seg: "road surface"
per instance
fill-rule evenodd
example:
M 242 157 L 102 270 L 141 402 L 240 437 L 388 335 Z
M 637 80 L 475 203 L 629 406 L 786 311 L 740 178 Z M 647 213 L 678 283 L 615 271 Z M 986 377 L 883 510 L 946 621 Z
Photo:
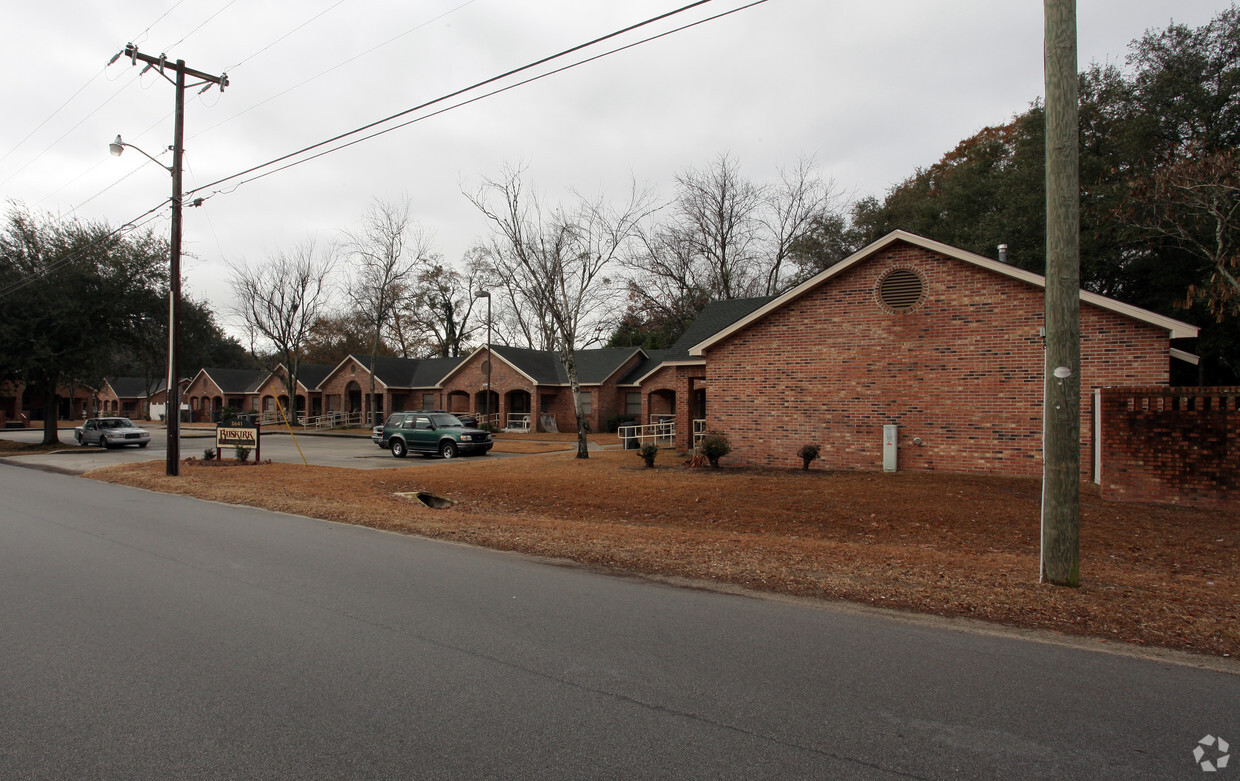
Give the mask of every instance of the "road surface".
M 1192 750 L 1207 733 L 1240 746 L 1240 675 L 794 602 L 740 596 L 624 578 L 518 556 L 0 465 L 0 778 L 717 778 L 928 779 L 969 778 L 1202 778 Z M 1205 777 L 1240 773 L 1236 765 Z

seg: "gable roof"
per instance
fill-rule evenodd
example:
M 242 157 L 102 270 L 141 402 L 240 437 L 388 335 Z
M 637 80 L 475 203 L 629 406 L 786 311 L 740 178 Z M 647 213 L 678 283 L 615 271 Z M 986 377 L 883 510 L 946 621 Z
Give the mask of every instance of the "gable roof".
M 265 370 L 231 369 L 221 368 L 203 368 L 199 372 L 208 376 L 220 389 L 224 394 L 248 394 L 255 393 L 259 387 L 271 373 Z
M 466 359 L 458 357 L 415 359 L 392 356 L 375 356 L 374 375 L 388 388 L 433 388 L 439 386 L 443 379 Z M 351 354 L 345 361 L 352 360 L 367 370 L 370 364 L 370 355 Z M 332 367 L 327 374 L 334 372 L 337 367 Z
M 1045 277 L 1025 270 L 901 230 L 896 230 L 816 275 L 800 285 L 777 297 L 721 330 L 701 340 L 690 348 L 689 355 L 702 356 L 705 350 L 771 313 L 811 292 L 836 276 L 898 242 L 903 242 L 1016 279 L 1044 290 L 1046 285 Z M 1171 339 L 1197 337 L 1198 327 L 1090 292 L 1081 289 L 1078 296 L 1081 301 L 1169 331 Z
M 566 371 L 556 352 L 496 345 L 492 345 L 492 352 L 538 385 L 569 385 L 569 380 Z M 580 385 L 596 385 L 604 382 L 619 370 L 632 356 L 643 353 L 639 348 L 603 348 L 587 350 L 577 350 L 573 353 Z
M 147 398 L 148 392 L 145 378 L 137 377 L 118 377 L 104 380 L 118 398 Z M 150 393 L 157 392 L 163 388 L 167 380 L 159 379 L 155 383 Z
M 335 367 L 334 365 L 311 364 L 299 364 L 297 371 L 297 383 L 303 386 L 308 390 L 315 390 Z
M 664 365 L 703 364 L 705 359 L 690 354 L 690 348 L 759 308 L 772 300 L 773 296 L 709 302 L 671 348 L 646 351 L 646 359 L 629 371 L 619 384 L 624 385 L 636 385 Z

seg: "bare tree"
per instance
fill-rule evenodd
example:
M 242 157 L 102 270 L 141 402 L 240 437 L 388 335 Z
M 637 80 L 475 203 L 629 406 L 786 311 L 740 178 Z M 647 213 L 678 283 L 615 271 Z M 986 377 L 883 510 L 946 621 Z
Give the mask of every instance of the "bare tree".
M 414 282 L 395 313 L 393 325 L 396 341 L 406 358 L 413 354 L 441 357 L 455 357 L 461 355 L 464 346 L 476 328 L 472 321 L 476 301 L 475 290 L 486 286 L 487 262 L 472 251 L 466 255 L 463 269 L 459 270 L 443 262 L 442 256 L 432 256 L 419 265 Z
M 252 345 L 259 337 L 270 342 L 284 362 L 288 375 L 286 379 L 293 423 L 297 421 L 296 396 L 297 376 L 301 353 L 313 326 L 326 311 L 331 301 L 330 276 L 335 264 L 335 256 L 331 249 L 320 250 L 313 240 L 307 240 L 290 252 L 280 252 L 270 255 L 265 263 L 251 266 L 244 262 L 231 268 L 233 275 L 231 284 L 237 300 L 233 311 L 247 327 Z
M 362 219 L 360 228 L 355 231 L 345 231 L 347 249 L 352 261 L 353 270 L 348 286 L 348 295 L 352 308 L 360 319 L 366 323 L 372 334 L 369 365 L 370 385 L 366 412 L 368 417 L 373 417 L 376 411 L 375 362 L 384 329 L 392 327 L 402 296 L 409 293 L 419 263 L 429 254 L 429 239 L 412 221 L 410 199 L 406 197 L 397 202 L 372 201 Z
M 625 257 L 625 265 L 634 273 L 630 289 L 634 312 L 656 313 L 659 324 L 685 327 L 708 301 L 777 294 L 800 281 L 803 263 L 796 262 L 798 250 L 808 236 L 837 213 L 841 197 L 832 181 L 819 176 L 813 158 L 801 158 L 792 169 L 779 169 L 777 181 L 759 184 L 744 178 L 734 158 L 723 153 L 704 169 L 689 168 L 676 176 L 676 195 L 657 224 L 642 229 L 634 251 Z
M 543 208 L 535 195 L 523 191 L 522 170 L 508 168 L 498 180 L 486 180 L 470 200 L 490 222 L 494 233 L 490 245 L 493 267 L 518 304 L 528 306 L 546 319 L 553 348 L 557 351 L 568 377 L 573 397 L 578 436 L 578 458 L 589 458 L 574 350 L 584 341 L 597 340 L 600 314 L 616 307 L 612 281 L 605 273 L 635 234 L 637 224 L 649 212 L 648 197 L 633 187 L 626 205 L 616 211 L 599 200 L 580 199 L 570 207 Z

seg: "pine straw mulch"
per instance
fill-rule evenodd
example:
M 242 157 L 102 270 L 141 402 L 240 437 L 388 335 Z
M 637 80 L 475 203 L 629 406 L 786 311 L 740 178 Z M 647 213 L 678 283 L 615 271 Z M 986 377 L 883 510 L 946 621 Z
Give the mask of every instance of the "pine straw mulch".
M 163 462 L 114 466 L 88 473 L 94 479 L 554 558 L 649 575 L 705 579 L 751 589 L 854 602 L 944 616 L 967 616 L 1011 625 L 1234 658 L 1240 646 L 1240 510 L 1221 511 L 1107 502 L 1087 493 L 1082 499 L 1082 587 L 1073 589 L 1038 584 L 1040 481 L 934 473 L 811 472 L 730 468 L 692 470 L 664 452 L 656 469 L 646 469 L 633 453 L 609 450 L 579 461 L 569 453 L 514 459 L 483 459 L 369 471 L 275 463 L 232 469 L 207 468 L 188 459 L 177 478 L 166 477 Z M 395 493 L 426 491 L 457 501 L 450 509 L 430 509 Z

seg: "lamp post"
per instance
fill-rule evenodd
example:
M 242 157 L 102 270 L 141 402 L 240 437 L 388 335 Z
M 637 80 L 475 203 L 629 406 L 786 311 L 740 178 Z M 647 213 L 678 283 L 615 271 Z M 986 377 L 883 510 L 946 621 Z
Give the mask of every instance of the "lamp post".
M 169 172 L 172 177 L 172 208 L 170 250 L 168 342 L 168 363 L 166 385 L 166 406 L 167 442 L 166 475 L 173 476 L 179 475 L 180 388 L 179 383 L 179 328 L 181 285 L 180 261 L 181 249 L 182 182 L 181 171 L 181 146 L 183 134 L 182 111 L 177 110 L 174 133 L 175 144 L 171 147 L 174 154 L 173 164 L 169 166 L 164 165 L 139 147 L 124 142 L 119 134 L 109 145 L 109 151 L 114 156 L 120 156 L 126 148 L 132 148 Z M 184 75 L 179 72 L 178 87 L 183 89 Z
M 478 290 L 475 296 L 477 298 L 485 298 L 487 302 L 487 338 L 486 342 L 487 352 L 487 358 L 485 366 L 486 382 L 486 394 L 484 404 L 484 417 L 489 425 L 490 423 L 490 409 L 492 360 L 491 347 L 491 295 L 489 291 L 485 290 Z
M 175 85 L 174 140 L 172 145 L 173 159 L 171 166 L 165 166 L 143 150 L 122 141 L 120 134 L 108 147 L 112 155 L 119 156 L 126 147 L 137 149 L 142 154 L 170 172 L 172 178 L 170 254 L 167 403 L 167 446 L 166 475 L 179 476 L 180 389 L 179 384 L 178 346 L 181 290 L 182 196 L 182 169 L 184 122 L 184 97 L 187 75 L 202 80 L 191 86 L 206 85 L 201 91 L 217 85 L 222 92 L 228 83 L 227 75 L 215 76 L 188 68 L 183 60 L 176 60 L 174 66 L 162 53 L 159 57 L 143 54 L 132 43 L 111 59 L 109 65 L 123 55 L 129 58 L 134 66 L 140 60 L 147 64 L 146 71 L 156 67 L 160 75 Z M 164 73 L 165 68 L 175 69 L 175 80 Z

